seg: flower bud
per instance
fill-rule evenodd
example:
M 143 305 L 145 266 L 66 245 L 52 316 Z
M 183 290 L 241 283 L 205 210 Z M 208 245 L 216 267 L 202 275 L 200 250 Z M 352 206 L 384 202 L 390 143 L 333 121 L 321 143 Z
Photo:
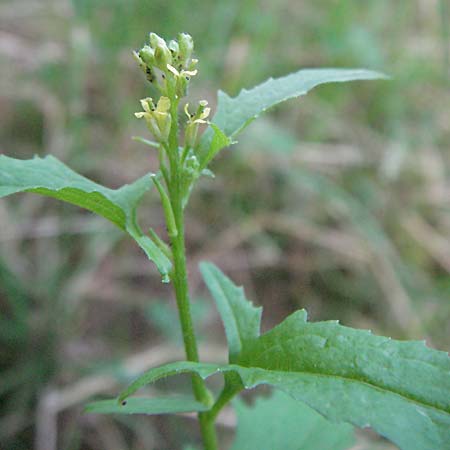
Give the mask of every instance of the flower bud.
M 145 45 L 139 52 L 139 56 L 144 63 L 148 66 L 151 67 L 154 65 L 155 61 L 155 53 L 154 49 L 147 45 Z
M 146 65 L 141 58 L 138 53 L 139 52 L 133 51 L 132 53 L 133 57 L 138 64 L 142 71 L 143 70 L 145 73 L 146 69 Z
M 187 88 L 189 83 L 189 79 L 191 79 L 187 76 L 178 76 L 176 80 L 176 95 L 180 98 L 186 96 L 187 92 Z
M 176 59 L 180 51 L 178 42 L 174 40 L 171 40 L 168 45 L 168 47 L 172 55 L 172 59 Z
M 171 116 L 169 112 L 170 108 L 170 102 L 169 98 L 162 96 L 159 101 L 156 109 L 154 115 L 158 124 L 159 129 L 161 133 L 161 137 L 163 141 L 167 141 L 169 137 L 171 126 Z
M 198 130 L 198 124 L 193 123 L 188 125 L 187 124 L 185 131 L 185 146 L 189 148 L 194 148 L 196 144 L 197 140 Z
M 186 33 L 180 33 L 179 36 L 178 40 L 179 46 L 179 52 L 183 63 L 186 63 L 190 58 L 192 54 L 194 46 L 193 38 L 188 34 Z
M 172 56 L 170 51 L 164 41 L 164 45 L 158 45 L 155 50 L 155 65 L 160 69 L 165 72 L 167 71 L 167 65 L 172 63 Z
M 155 33 L 151 32 L 153 33 L 150 33 L 149 38 L 150 46 L 154 49 L 160 45 L 166 45 L 164 39 L 163 39 Z

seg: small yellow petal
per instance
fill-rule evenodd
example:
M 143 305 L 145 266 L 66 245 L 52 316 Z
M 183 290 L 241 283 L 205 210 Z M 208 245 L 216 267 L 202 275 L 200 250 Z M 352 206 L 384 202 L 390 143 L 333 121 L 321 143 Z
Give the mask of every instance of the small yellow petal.
M 175 76 L 179 76 L 180 74 L 177 69 L 176 69 L 172 66 L 169 64 L 167 64 L 167 69 L 175 75 Z
M 186 103 L 184 107 L 184 111 L 188 118 L 190 118 L 190 115 L 188 107 L 189 107 L 189 103 Z
M 140 100 L 141 105 L 145 112 L 151 112 L 150 105 L 152 102 L 153 101 L 152 98 L 148 97 Z
M 210 109 L 211 110 L 208 106 L 208 108 L 205 108 L 203 112 L 200 115 L 200 119 L 204 119 L 208 117 L 210 113 Z
M 181 74 L 183 76 L 195 76 L 198 72 L 198 70 L 191 71 L 187 71 L 183 70 Z
M 161 96 L 158 102 L 156 110 L 158 112 L 166 113 L 170 108 L 170 100 L 168 97 L 162 96 Z

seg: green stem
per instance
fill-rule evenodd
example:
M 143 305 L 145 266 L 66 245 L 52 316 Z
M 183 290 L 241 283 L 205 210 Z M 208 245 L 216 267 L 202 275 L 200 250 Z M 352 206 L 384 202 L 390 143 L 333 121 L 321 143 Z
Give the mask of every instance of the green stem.
M 169 192 L 172 209 L 177 231 L 177 234 L 170 237 L 172 247 L 173 263 L 172 277 L 179 314 L 186 356 L 189 361 L 199 362 L 197 343 L 191 314 L 186 265 L 185 247 L 184 214 L 182 203 L 182 169 L 178 145 L 178 102 L 173 94 L 171 98 L 171 107 L 172 125 L 169 140 L 169 157 L 171 174 Z M 213 419 L 206 413 L 199 413 L 199 421 L 205 450 L 218 450 L 218 444 Z M 211 404 L 211 396 L 202 378 L 195 373 L 192 377 L 193 390 L 197 400 L 207 405 Z
M 235 386 L 230 386 L 226 384 L 216 401 L 209 411 L 205 413 L 211 421 L 214 421 L 217 416 L 224 406 L 229 403 L 230 400 L 238 393 L 242 390 L 242 386 L 233 385 Z

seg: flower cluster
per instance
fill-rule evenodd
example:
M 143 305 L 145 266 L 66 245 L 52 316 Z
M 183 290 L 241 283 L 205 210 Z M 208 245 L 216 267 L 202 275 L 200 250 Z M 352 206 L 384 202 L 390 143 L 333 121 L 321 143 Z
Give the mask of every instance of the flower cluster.
M 188 34 L 184 33 L 180 33 L 177 40 L 172 40 L 168 43 L 163 39 L 154 33 L 150 33 L 149 38 L 149 44 L 144 45 L 144 47 L 138 51 L 133 53 L 140 67 L 146 75 L 148 81 L 160 90 L 161 94 L 171 97 L 172 91 L 178 98 L 185 97 L 187 90 L 191 77 L 197 74 L 195 67 L 198 61 L 197 59 L 193 59 L 192 56 L 194 46 L 192 37 Z
M 146 73 L 148 80 L 162 93 L 158 101 L 148 97 L 141 100 L 143 111 L 134 113 L 137 118 L 144 118 L 149 130 L 157 141 L 156 145 L 160 144 L 169 157 L 177 152 L 173 138 L 178 137 L 178 133 L 171 134 L 171 127 L 175 124 L 177 130 L 178 115 L 177 108 L 181 97 L 185 96 L 191 77 L 198 73 L 194 68 L 198 61 L 192 58 L 194 45 L 192 37 L 188 34 L 184 33 L 179 34 L 178 39 L 167 42 L 155 33 L 149 33 L 149 43 L 133 54 L 140 67 Z M 187 179 L 194 180 L 198 175 L 200 165 L 195 153 L 198 142 L 199 129 L 200 125 L 208 123 L 207 119 L 210 113 L 207 100 L 200 100 L 194 112 L 189 112 L 189 104 L 185 105 L 184 110 L 187 116 L 184 133 L 184 147 L 178 146 L 180 160 Z

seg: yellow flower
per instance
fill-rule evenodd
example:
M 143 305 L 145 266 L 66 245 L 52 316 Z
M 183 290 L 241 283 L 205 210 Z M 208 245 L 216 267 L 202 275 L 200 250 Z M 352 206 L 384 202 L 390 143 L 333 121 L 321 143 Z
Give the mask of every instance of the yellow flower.
M 144 111 L 142 112 L 136 112 L 135 115 L 138 118 L 144 118 L 148 128 L 154 136 L 159 142 L 167 142 L 170 132 L 171 127 L 170 102 L 169 98 L 161 96 L 155 108 L 152 98 L 146 98 L 141 100 L 141 104 Z
M 198 71 L 196 70 L 185 70 L 183 69 L 179 71 L 176 68 L 169 64 L 167 64 L 167 68 L 169 72 L 170 72 L 174 75 L 175 81 L 176 93 L 178 97 L 182 97 L 186 95 L 188 85 L 191 77 L 196 75 Z
M 210 113 L 210 108 L 206 106 L 209 104 L 206 100 L 201 100 L 195 114 L 189 113 L 189 103 L 186 104 L 184 110 L 188 118 L 185 130 L 185 146 L 193 149 L 196 145 L 199 125 L 207 122 L 206 120 Z

